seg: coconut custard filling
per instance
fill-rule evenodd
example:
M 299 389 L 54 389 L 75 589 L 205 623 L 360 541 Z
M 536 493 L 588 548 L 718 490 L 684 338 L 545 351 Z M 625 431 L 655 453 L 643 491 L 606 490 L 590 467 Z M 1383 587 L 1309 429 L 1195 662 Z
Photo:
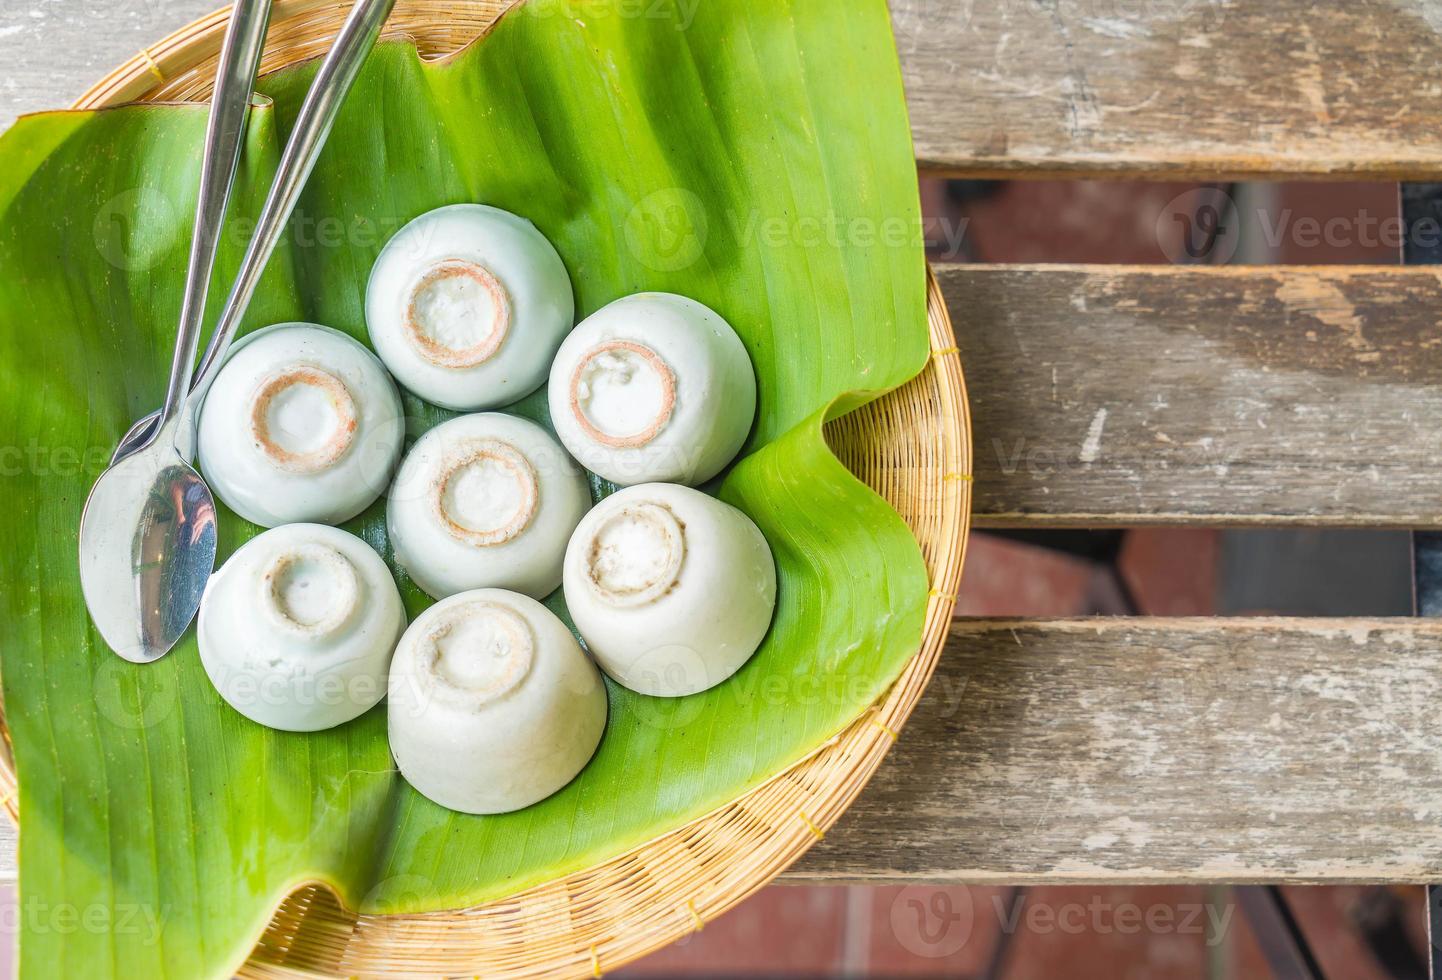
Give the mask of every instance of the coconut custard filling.
M 465 444 L 443 462 L 432 486 L 433 509 L 442 527 L 459 541 L 479 547 L 498 545 L 514 539 L 529 526 L 538 509 L 539 491 L 537 475 L 529 460 L 511 444 L 498 439 L 485 439 Z
M 250 432 L 255 445 L 264 456 L 281 469 L 301 474 L 317 473 L 335 464 L 351 447 L 357 428 L 357 405 L 351 392 L 338 377 L 318 367 L 301 366 L 282 370 L 266 378 L 255 391 L 250 402 Z
M 615 448 L 636 448 L 650 443 L 665 426 L 674 412 L 676 400 L 676 377 L 670 366 L 651 348 L 633 341 L 613 340 L 592 347 L 579 361 L 570 380 L 569 405 L 577 421 L 589 437 L 604 445 Z
M 404 334 L 419 355 L 432 364 L 445 368 L 466 369 L 483 363 L 495 355 L 507 337 L 512 317 L 510 297 L 501 281 L 487 268 L 474 262 L 449 258 L 433 266 L 418 278 L 409 291 L 403 318 Z
M 260 580 L 261 606 L 276 625 L 294 635 L 317 640 L 331 636 L 344 627 L 358 609 L 361 602 L 361 581 L 353 564 L 336 549 L 317 543 L 303 545 L 276 555 Z
M 458 707 L 477 710 L 515 690 L 529 674 L 535 657 L 535 641 L 529 624 L 517 613 L 497 603 L 476 601 L 447 608 L 421 642 L 422 653 L 419 662 L 423 685 L 433 693 Z
M 655 502 L 641 502 L 624 509 L 605 520 L 595 532 L 586 553 L 585 566 L 588 583 L 599 597 L 614 607 L 635 607 L 654 602 L 670 591 L 678 581 L 686 553 L 685 529 L 668 507 Z

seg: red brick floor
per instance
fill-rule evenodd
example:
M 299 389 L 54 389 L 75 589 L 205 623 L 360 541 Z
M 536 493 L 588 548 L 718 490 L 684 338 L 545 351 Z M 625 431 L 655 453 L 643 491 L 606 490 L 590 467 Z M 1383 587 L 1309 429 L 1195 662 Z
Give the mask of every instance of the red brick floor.
M 795 888 L 772 886 L 686 939 L 618 972 L 616 976 L 737 975 L 833 976 L 847 972 L 847 936 L 866 935 L 870 930 L 850 921 L 850 894 L 861 889 L 835 888 Z
M 1390 976 L 1364 944 L 1351 922 L 1368 889 L 1348 886 L 1298 887 L 1284 889 L 1288 904 L 1310 943 L 1319 966 L 1326 976 L 1351 980 L 1386 980 Z M 1260 947 L 1249 930 L 1241 929 L 1227 947 L 1226 975 L 1239 977 L 1266 976 L 1269 972 Z M 1405 922 L 1413 949 L 1419 952 L 1426 947 L 1422 888 L 1399 887 L 1392 890 L 1408 914 Z
M 996 980 L 1033 980 L 1053 977 L 1074 980 L 1200 980 L 1213 977 L 1258 978 L 1273 975 L 1246 918 L 1228 889 L 1185 886 L 1154 887 L 920 888 L 912 886 L 803 888 L 774 885 L 692 937 L 616 974 L 630 977 L 723 976 L 981 978 L 994 968 Z M 1352 887 L 1286 888 L 1287 901 L 1304 929 L 1324 976 L 1346 980 L 1385 980 L 1389 976 L 1349 924 L 1365 889 Z M 1411 913 L 1407 923 L 1418 951 L 1423 945 L 1420 889 L 1395 889 Z
M 1043 549 L 979 533 L 973 536 L 969 546 L 963 587 L 958 597 L 957 616 L 1068 616 L 1084 614 L 1088 608 L 1088 599 L 1099 571 L 1087 562 Z
M 1216 585 L 1219 532 L 1206 529 L 1159 528 L 1136 530 L 1128 534 L 1120 556 L 1121 571 L 1142 613 L 1155 616 L 1193 616 L 1215 614 Z
M 951 210 L 937 182 L 923 184 L 923 205 L 929 216 L 927 239 L 934 258 L 988 262 L 1133 263 L 1154 264 L 1167 262 L 1171 241 L 1158 238 L 1158 218 L 1169 203 L 1198 185 L 1169 183 L 1027 181 L 996 185 L 990 193 Z M 956 255 L 955 243 L 962 232 L 962 254 Z

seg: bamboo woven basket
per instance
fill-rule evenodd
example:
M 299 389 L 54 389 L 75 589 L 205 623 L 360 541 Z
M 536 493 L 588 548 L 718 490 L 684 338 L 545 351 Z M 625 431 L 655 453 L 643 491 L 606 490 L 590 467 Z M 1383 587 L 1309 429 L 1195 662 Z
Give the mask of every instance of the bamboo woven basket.
M 932 357 L 921 375 L 897 391 L 827 426 L 827 439 L 844 463 L 899 511 L 919 541 L 933 584 L 920 648 L 888 695 L 851 726 L 790 770 L 717 811 L 601 865 L 482 907 L 409 916 L 357 916 L 321 886 L 305 886 L 284 900 L 242 970 L 243 977 L 474 975 L 491 976 L 598 976 L 696 931 L 770 881 L 819 841 L 873 775 L 919 699 L 935 667 L 951 620 L 967 542 L 971 499 L 971 435 L 962 372 L 946 307 L 934 278 L 928 278 L 928 315 Z M 108 74 L 76 102 L 76 108 L 97 108 L 135 101 L 188 101 L 208 98 L 228 8 L 183 28 Z M 449 55 L 481 35 L 511 0 L 401 0 L 382 36 L 412 38 L 425 58 Z M 274 70 L 325 53 L 350 6 L 335 0 L 275 0 L 262 70 Z M 1 805 L 15 817 L 15 783 L 7 742 L 0 766 Z

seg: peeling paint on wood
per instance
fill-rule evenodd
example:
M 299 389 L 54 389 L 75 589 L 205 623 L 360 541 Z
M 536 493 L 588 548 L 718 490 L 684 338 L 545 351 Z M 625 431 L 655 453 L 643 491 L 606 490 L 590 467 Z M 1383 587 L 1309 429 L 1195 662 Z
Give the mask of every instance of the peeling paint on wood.
M 877 777 L 830 834 L 791 871 L 792 881 L 1074 882 L 1442 882 L 1442 734 L 1430 720 L 1442 692 L 1442 625 L 1413 620 L 1120 620 L 958 622 L 932 684 Z

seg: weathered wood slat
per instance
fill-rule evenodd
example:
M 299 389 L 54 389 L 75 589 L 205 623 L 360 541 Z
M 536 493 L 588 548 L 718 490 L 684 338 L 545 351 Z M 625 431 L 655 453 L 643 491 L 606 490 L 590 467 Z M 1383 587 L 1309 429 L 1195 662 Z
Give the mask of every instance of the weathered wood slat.
M 1422 620 L 1119 620 L 1056 622 L 964 622 L 957 624 L 935 679 L 878 776 L 828 836 L 791 871 L 791 881 L 1074 882 L 1215 881 L 1249 882 L 1442 881 L 1442 732 L 1435 723 L 1435 707 L 1442 698 L 1442 626 Z
M 1442 59 L 1442 9 L 1429 0 L 1359 0 L 1347 3 L 1317 3 L 1312 0 L 1179 0 L 1109 3 L 1082 0 L 989 3 L 983 0 L 892 0 L 919 158 L 924 165 L 975 176 L 1104 175 L 1262 177 L 1352 175 L 1399 179 L 1432 177 L 1442 171 L 1442 88 L 1434 83 L 1435 67 Z
M 961 349 L 974 419 L 975 514 L 978 525 L 1131 526 L 1154 523 L 1442 526 L 1442 273 L 1429 268 L 1171 267 L 1030 267 L 973 265 L 938 268 Z
M 958 622 L 931 686 L 884 767 L 840 823 L 787 875 L 790 882 L 1036 882 L 1246 881 L 1251 882 L 1442 881 L 1442 735 L 1432 719 L 1442 695 L 1442 624 L 1419 620 L 1114 620 Z M 15 879 L 14 830 L 0 819 L 0 882 Z
M 992 3 L 981 0 L 890 0 L 919 156 L 922 165 L 975 175 L 1287 176 L 1355 175 L 1420 178 L 1442 174 L 1442 89 L 1431 81 L 1442 55 L 1442 14 L 1431 0 L 1367 0 L 1321 5 L 1309 0 L 1174 0 L 1104 3 L 1088 0 Z M 0 10 L 0 61 L 7 69 L 7 84 L 0 88 L 0 128 L 19 113 L 67 105 L 110 67 L 215 8 L 219 0 L 136 0 L 103 9 L 81 0 L 54 0 L 42 5 L 12 5 Z

